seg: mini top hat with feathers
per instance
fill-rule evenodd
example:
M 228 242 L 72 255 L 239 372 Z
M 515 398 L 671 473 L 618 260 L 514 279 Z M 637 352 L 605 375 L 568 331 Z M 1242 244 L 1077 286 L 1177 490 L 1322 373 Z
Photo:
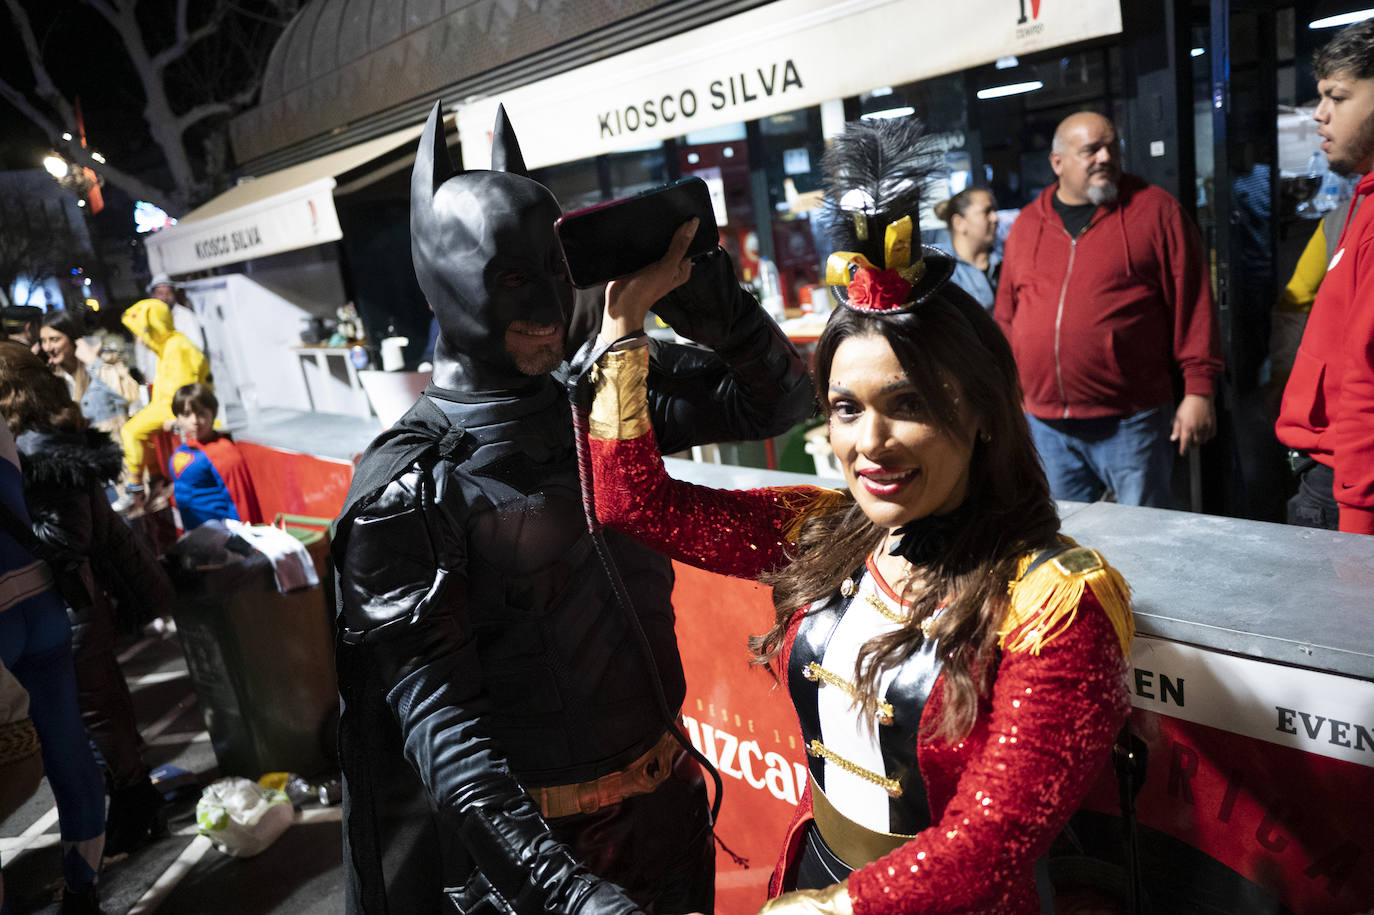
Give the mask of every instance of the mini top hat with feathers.
M 915 118 L 850 121 L 821 159 L 826 189 L 825 207 L 831 223 L 831 241 L 837 249 L 826 261 L 826 281 L 838 303 L 863 313 L 896 313 L 912 310 L 950 279 L 956 261 L 942 251 L 920 244 L 919 213 L 922 191 L 933 174 L 935 158 L 923 125 Z

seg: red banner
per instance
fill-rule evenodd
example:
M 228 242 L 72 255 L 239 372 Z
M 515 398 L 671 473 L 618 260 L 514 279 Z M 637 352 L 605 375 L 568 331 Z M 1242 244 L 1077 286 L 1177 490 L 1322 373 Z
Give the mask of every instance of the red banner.
M 278 513 L 304 515 L 333 519 L 341 512 L 352 475 L 352 465 L 347 462 L 276 449 L 248 442 L 238 442 L 237 446 L 251 474 L 265 518 L 269 520 Z
M 687 679 L 687 698 L 683 713 L 692 742 L 718 767 L 726 790 L 716 834 L 730 850 L 747 861 L 747 868 L 717 849 L 716 913 L 754 913 L 766 899 L 768 883 L 805 781 L 804 755 L 798 742 L 798 723 L 784 686 L 775 682 L 770 672 L 751 663 L 748 637 L 769 630 L 774 615 L 769 590 L 757 584 L 718 576 L 675 563 L 677 582 L 674 593 L 679 641 Z

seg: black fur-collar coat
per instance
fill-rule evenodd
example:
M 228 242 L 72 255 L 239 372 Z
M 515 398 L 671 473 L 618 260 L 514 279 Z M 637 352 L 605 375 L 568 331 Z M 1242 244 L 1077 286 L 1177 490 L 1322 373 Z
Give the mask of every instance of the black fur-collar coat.
M 169 612 L 173 595 L 172 585 L 154 555 L 110 506 L 106 489 L 119 475 L 123 460 L 121 447 L 106 434 L 96 430 L 30 429 L 16 436 L 23 476 L 25 499 L 35 535 L 45 547 L 50 561 L 83 563 L 92 604 L 112 597 L 122 622 L 130 625 Z M 90 607 L 73 607 L 77 624 Z M 64 595 L 70 603 L 80 603 L 77 597 Z

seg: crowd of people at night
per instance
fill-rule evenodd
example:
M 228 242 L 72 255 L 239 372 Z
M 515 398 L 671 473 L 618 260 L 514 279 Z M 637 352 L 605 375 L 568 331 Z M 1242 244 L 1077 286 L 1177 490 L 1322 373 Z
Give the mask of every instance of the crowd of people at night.
M 683 731 L 686 676 L 674 626 L 672 561 L 769 587 L 774 617 L 750 643 L 712 646 L 767 668 L 796 713 L 806 779 L 760 913 L 1047 912 L 1055 901 L 1041 862 L 1098 775 L 1130 740 L 1127 673 L 1135 631 L 1129 584 L 1108 557 L 1062 532 L 1061 502 L 1177 508 L 1175 465 L 1216 436 L 1225 363 L 1209 265 L 1197 226 L 1169 192 L 1123 170 L 1119 127 L 1101 112 L 1078 111 L 1058 123 L 1048 157 L 1055 180 L 1018 214 L 1001 247 L 993 192 L 970 186 L 934 207 L 950 236 L 944 249 L 921 243 L 920 216 L 933 167 L 918 119 L 852 120 L 829 143 L 823 161 L 830 317 L 805 356 L 745 289 L 724 249 L 687 258 L 698 220 L 680 225 L 661 259 L 588 292 L 570 285 L 555 235 L 561 205 L 527 170 L 514 125 L 498 111 L 490 170 L 454 168 L 439 103 L 421 134 L 409 188 L 413 269 L 438 325 L 429 387 L 359 458 L 332 536 L 346 911 L 353 913 L 681 913 L 713 911 L 720 778 Z M 20 807 L 45 773 L 59 812 L 64 913 L 98 912 L 102 859 L 143 847 L 167 829 L 115 646 L 177 600 L 154 548 L 129 523 L 172 502 L 181 527 L 265 519 L 244 460 L 223 428 L 204 344 L 177 330 L 178 288 L 159 276 L 121 322 L 158 360 L 151 380 L 134 370 L 117 334 L 94 334 L 73 313 L 8 310 L 0 366 L 0 819 Z M 1374 32 L 1371 19 L 1343 30 L 1313 61 L 1321 98 L 1314 117 L 1331 170 L 1361 177 L 1345 224 L 1315 245 L 1315 297 L 1276 410 L 1275 436 L 1291 453 L 1295 482 L 1289 524 L 1374 535 L 1374 230 Z M 661 457 L 696 445 L 780 436 L 819 413 L 844 484 L 725 490 L 672 479 Z M 651 309 L 682 341 L 644 332 Z

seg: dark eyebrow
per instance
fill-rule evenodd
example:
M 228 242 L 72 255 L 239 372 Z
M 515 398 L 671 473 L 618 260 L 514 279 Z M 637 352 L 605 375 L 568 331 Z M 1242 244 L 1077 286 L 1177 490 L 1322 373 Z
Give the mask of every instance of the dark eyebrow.
M 905 378 L 901 380 L 893 382 L 880 389 L 879 394 L 886 394 L 901 390 L 909 389 L 914 391 L 916 386 L 910 379 Z M 854 396 L 853 392 L 836 383 L 832 382 L 829 387 L 832 394 L 839 394 L 845 396 Z

